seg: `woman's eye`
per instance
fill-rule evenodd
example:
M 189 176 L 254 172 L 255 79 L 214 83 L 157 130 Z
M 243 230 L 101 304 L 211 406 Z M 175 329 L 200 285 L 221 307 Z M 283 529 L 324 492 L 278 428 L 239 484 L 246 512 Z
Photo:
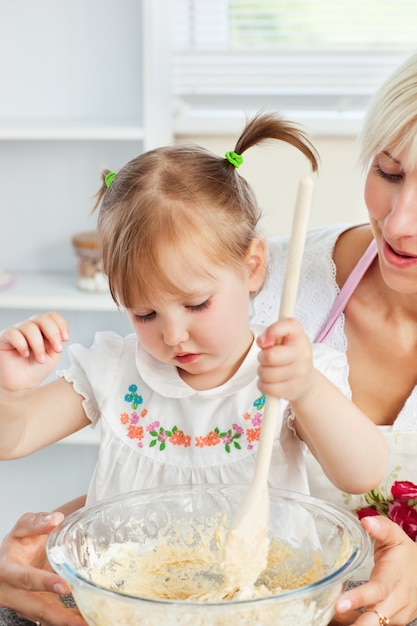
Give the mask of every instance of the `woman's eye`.
M 379 165 L 375 165 L 374 170 L 376 174 L 385 180 L 389 181 L 390 182 L 398 182 L 402 180 L 403 178 L 403 173 L 391 173 L 387 172 L 380 167 Z
M 210 299 L 209 299 L 197 305 L 191 305 L 187 306 L 188 309 L 192 311 L 200 311 L 206 309 L 210 306 Z

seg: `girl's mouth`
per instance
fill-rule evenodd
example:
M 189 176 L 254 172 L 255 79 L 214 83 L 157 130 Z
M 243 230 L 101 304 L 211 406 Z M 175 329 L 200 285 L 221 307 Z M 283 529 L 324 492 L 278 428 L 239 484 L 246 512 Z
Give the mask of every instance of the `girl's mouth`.
M 192 353 L 189 353 L 185 354 L 179 354 L 175 355 L 174 359 L 180 364 L 185 364 L 193 362 L 199 357 L 199 354 Z

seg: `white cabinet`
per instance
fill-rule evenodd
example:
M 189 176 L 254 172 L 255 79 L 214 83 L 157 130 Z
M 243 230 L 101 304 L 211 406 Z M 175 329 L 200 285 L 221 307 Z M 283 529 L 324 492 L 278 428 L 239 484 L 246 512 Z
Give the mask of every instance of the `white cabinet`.
M 71 245 L 73 233 L 95 229 L 95 216 L 89 216 L 94 196 L 100 184 L 100 171 L 103 166 L 116 170 L 142 151 L 171 142 L 171 111 L 169 50 L 170 0 L 120 0 L 116 3 L 109 0 L 2 0 L 0 27 L 0 57 L 2 61 L 2 96 L 0 100 L 0 267 L 15 273 L 14 285 L 0 290 L 0 328 L 43 310 L 58 309 L 68 318 L 72 340 L 91 345 L 95 330 L 111 329 L 125 333 L 129 327 L 124 315 L 118 312 L 109 295 L 81 293 L 76 284 L 76 258 Z M 19 513 L 28 509 L 47 510 L 79 494 L 88 485 L 97 450 L 95 435 L 83 434 L 71 438 L 73 445 L 57 444 L 26 459 L 0 462 L 0 490 L 2 501 L 1 537 Z
M 100 169 L 105 166 L 115 170 L 142 151 L 171 141 L 171 118 L 169 40 L 169 20 L 170 0 L 121 0 L 116 3 L 106 0 L 20 0 L 14 2 L 2 0 L 2 13 L 0 21 L 0 56 L 2 62 L 2 96 L 0 100 L 0 267 L 20 271 L 71 271 L 75 265 L 69 237 L 75 232 L 92 229 L 96 218 L 88 216 L 100 181 Z

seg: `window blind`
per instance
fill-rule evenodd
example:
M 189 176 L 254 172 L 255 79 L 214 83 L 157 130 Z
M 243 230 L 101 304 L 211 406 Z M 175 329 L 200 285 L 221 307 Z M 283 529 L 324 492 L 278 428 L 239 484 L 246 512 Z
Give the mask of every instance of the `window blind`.
M 417 0 L 290 0 L 286 1 L 270 0 L 174 0 L 172 51 L 173 89 L 177 105 L 177 117 L 186 116 L 226 116 L 234 111 L 274 107 L 284 111 L 307 112 L 318 119 L 352 118 L 362 115 L 370 97 L 385 78 L 402 60 L 417 49 Z

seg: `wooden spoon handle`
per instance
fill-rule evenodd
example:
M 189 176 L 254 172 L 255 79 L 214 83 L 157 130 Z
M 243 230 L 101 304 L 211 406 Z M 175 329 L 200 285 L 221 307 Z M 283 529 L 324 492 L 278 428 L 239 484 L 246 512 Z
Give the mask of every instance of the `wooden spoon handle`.
M 300 181 L 293 221 L 285 274 L 278 319 L 293 317 L 295 306 L 308 222 L 313 188 L 313 181 L 309 176 Z M 271 459 L 280 400 L 271 396 L 266 396 L 259 445 L 257 453 L 253 480 L 259 487 L 266 485 Z
M 288 253 L 279 313 L 279 319 L 286 317 L 293 317 L 295 307 L 300 275 L 309 216 L 313 187 L 313 181 L 309 176 L 300 181 L 295 211 L 293 216 L 292 229 Z

